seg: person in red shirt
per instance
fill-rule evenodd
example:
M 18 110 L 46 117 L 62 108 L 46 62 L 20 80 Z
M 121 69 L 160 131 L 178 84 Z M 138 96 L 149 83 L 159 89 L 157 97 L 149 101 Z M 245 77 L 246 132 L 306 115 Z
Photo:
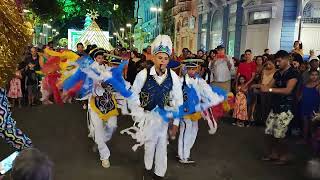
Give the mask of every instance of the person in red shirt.
M 248 88 L 251 85 L 255 77 L 256 71 L 256 64 L 252 59 L 252 51 L 249 49 L 248 48 L 245 52 L 245 62 L 241 62 L 237 70 L 237 81 L 235 82 L 238 82 L 238 78 L 241 76 L 243 76 L 248 80 L 246 84 Z
M 248 110 L 248 115 L 250 115 L 249 120 L 253 121 L 253 117 L 251 115 L 253 111 L 252 101 L 253 103 L 254 101 L 255 96 L 254 94 L 250 87 L 252 85 L 256 75 L 256 71 L 257 69 L 256 64 L 253 60 L 252 55 L 252 51 L 249 49 L 248 48 L 245 52 L 244 59 L 245 57 L 245 61 L 240 63 L 238 68 L 237 70 L 237 74 L 236 83 L 238 82 L 239 77 L 243 76 L 248 80 L 245 85 L 246 88 L 247 86 L 250 90 L 248 91 L 247 98 L 247 104 L 249 105 Z M 237 86 L 238 88 L 238 84 L 236 84 L 236 88 Z

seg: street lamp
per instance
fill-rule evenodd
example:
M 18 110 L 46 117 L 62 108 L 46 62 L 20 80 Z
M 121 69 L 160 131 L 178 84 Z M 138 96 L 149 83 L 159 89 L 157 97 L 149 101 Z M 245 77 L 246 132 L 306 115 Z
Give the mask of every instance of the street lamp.
M 117 41 L 118 37 L 117 35 L 119 34 L 116 32 L 113 33 L 113 34 L 115 38 L 115 45 L 117 45 L 117 44 L 118 39 Z
M 131 43 L 132 45 L 130 35 L 132 35 L 132 24 L 128 23 L 128 24 L 125 25 L 130 29 L 130 33 L 128 33 L 129 41 L 129 46 L 131 49 Z
M 125 29 L 124 28 L 120 28 L 120 30 L 122 33 L 122 38 L 124 38 L 124 33 Z
M 23 9 L 24 14 L 25 13 L 29 13 L 31 11 L 27 9 Z
M 150 11 L 156 13 L 156 20 L 158 32 L 157 36 L 159 33 L 160 35 L 161 30 L 160 32 L 160 28 L 158 18 L 158 14 L 163 11 L 162 8 L 158 7 L 152 7 L 151 6 Z

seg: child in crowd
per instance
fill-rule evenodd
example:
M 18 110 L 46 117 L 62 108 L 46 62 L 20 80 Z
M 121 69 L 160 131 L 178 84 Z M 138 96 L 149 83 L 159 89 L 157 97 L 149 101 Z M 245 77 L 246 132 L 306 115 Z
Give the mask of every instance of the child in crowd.
M 303 134 L 305 143 L 307 143 L 310 139 L 309 140 L 311 133 L 310 129 L 311 125 L 311 121 L 313 114 L 313 112 L 317 112 L 318 109 L 320 104 L 320 95 L 319 76 L 319 72 L 315 70 L 311 70 L 310 72 L 309 81 L 302 87 L 301 104 L 300 103 L 301 114 L 303 122 Z
M 21 105 L 22 92 L 21 87 L 21 80 L 22 76 L 20 71 L 16 71 L 15 76 L 10 82 L 9 92 L 8 93 L 8 97 L 12 99 L 11 106 L 13 107 L 15 106 L 15 102 L 18 101 L 18 105 L 20 109 Z
M 25 73 L 25 87 L 27 91 L 28 95 L 28 105 L 31 106 L 35 105 L 34 101 L 37 93 L 38 87 L 38 81 L 36 71 L 34 70 L 35 64 L 32 62 L 31 61 L 28 65 L 27 69 Z
M 246 96 L 248 92 L 248 88 L 246 85 L 246 79 L 245 77 L 241 75 L 239 78 L 239 80 L 238 84 L 236 88 L 237 90 L 234 107 L 233 118 L 237 119 L 236 120 L 236 122 L 232 124 L 234 125 L 238 125 L 240 127 L 249 126 L 248 120 L 247 103 L 247 98 Z

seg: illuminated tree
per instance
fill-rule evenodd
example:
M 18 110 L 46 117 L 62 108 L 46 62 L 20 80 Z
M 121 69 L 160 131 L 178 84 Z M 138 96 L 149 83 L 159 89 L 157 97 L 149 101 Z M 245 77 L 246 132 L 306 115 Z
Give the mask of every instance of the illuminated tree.
M 92 20 L 90 16 L 88 15 L 86 15 L 84 27 L 84 29 L 86 29 L 92 24 Z

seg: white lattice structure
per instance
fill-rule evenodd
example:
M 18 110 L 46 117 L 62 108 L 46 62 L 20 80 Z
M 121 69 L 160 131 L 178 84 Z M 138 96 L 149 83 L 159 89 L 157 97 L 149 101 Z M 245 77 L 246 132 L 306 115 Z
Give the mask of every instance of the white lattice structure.
M 103 32 L 95 21 L 93 21 L 91 25 L 87 28 L 79 38 L 77 42 L 75 45 L 80 42 L 84 44 L 84 46 L 86 46 L 90 44 L 96 44 L 99 48 L 103 48 L 109 51 L 113 49 L 113 48 L 110 42 L 109 43 L 109 38 L 106 34 L 105 36 L 104 32 Z M 76 49 L 76 47 L 71 47 L 73 48 L 71 49 Z

